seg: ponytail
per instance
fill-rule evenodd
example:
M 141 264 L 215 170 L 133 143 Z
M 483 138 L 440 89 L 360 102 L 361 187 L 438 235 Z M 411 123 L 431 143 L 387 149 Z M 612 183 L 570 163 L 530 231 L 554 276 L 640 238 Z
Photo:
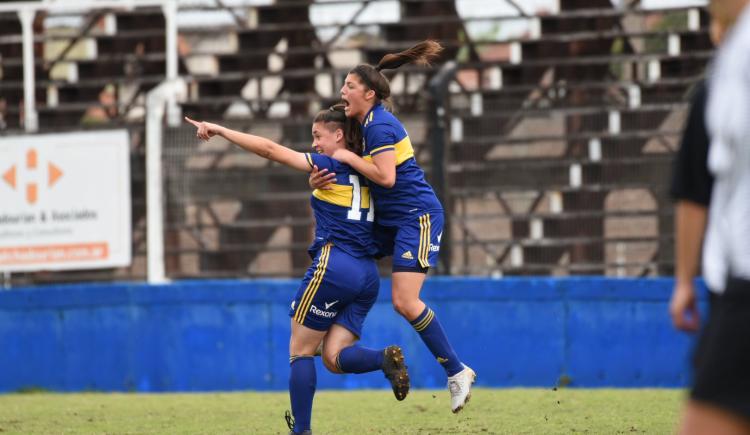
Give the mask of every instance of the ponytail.
M 386 77 L 382 74 L 381 70 L 389 70 L 396 69 L 405 64 L 410 63 L 414 63 L 418 65 L 430 66 L 433 60 L 437 58 L 443 49 L 439 42 L 432 40 L 425 40 L 408 49 L 401 52 L 390 54 L 386 54 L 374 67 L 367 64 L 360 64 L 350 71 L 350 73 L 357 74 L 361 80 L 367 87 L 375 92 L 376 98 L 380 101 L 384 102 L 387 106 L 391 106 L 390 97 L 391 93 L 389 83 Z
M 443 48 L 437 41 L 431 40 L 425 40 L 410 48 L 401 52 L 393 54 L 386 54 L 374 68 L 378 72 L 383 70 L 396 69 L 405 64 L 409 63 L 413 63 L 424 66 L 431 66 L 431 62 L 442 52 Z

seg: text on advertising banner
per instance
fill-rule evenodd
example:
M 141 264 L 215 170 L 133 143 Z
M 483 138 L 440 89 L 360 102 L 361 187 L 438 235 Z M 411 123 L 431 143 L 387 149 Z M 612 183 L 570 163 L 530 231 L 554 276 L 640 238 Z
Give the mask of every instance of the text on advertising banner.
M 24 271 L 104 268 L 127 266 L 131 264 L 131 210 L 129 137 L 126 130 L 0 137 L 0 271 Z

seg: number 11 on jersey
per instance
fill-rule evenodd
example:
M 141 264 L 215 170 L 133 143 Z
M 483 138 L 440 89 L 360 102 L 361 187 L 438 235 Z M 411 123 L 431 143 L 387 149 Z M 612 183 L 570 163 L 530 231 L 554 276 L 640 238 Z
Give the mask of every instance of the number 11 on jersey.
M 357 175 L 349 174 L 349 182 L 353 185 L 352 198 L 352 206 L 348 211 L 347 219 L 361 221 L 361 199 L 364 192 Z M 371 196 L 369 198 L 369 210 L 365 219 L 369 222 L 374 222 L 374 202 Z M 366 194 L 369 195 L 369 188 Z

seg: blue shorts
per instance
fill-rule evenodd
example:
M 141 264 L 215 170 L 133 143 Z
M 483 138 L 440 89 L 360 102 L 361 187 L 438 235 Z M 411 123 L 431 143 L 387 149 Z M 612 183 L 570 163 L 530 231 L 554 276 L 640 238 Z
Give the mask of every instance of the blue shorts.
M 393 256 L 393 272 L 399 272 L 404 271 L 425 273 L 429 268 L 437 265 L 443 229 L 444 217 L 442 210 L 423 213 L 403 222 L 398 226 L 385 226 L 376 224 L 374 232 L 381 256 Z
M 368 257 L 357 258 L 350 255 L 330 243 L 321 248 L 316 254 L 312 264 L 305 275 L 290 308 L 289 314 L 296 322 L 315 330 L 326 331 L 335 323 L 344 327 L 357 336 L 361 336 L 362 326 L 365 318 L 377 299 L 379 288 L 379 276 L 375 261 Z

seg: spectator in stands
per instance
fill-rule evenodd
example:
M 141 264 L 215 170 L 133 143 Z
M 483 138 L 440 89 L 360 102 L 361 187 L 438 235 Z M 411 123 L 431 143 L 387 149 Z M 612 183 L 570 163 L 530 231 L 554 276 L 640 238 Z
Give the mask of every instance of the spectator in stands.
M 715 40 L 723 40 L 708 78 L 708 92 L 704 117 L 711 144 L 703 164 L 697 161 L 700 153 L 693 151 L 694 157 L 683 158 L 682 170 L 693 165 L 701 173 L 706 162 L 715 179 L 710 196 L 703 260 L 704 277 L 711 293 L 710 312 L 698 342 L 694 359 L 695 374 L 689 400 L 685 408 L 680 430 L 681 434 L 750 434 L 750 293 L 750 142 L 750 123 L 746 122 L 750 114 L 750 81 L 747 72 L 750 67 L 750 8 L 746 7 L 749 0 L 714 0 L 710 3 L 712 35 Z M 699 325 L 694 293 L 690 282 L 697 262 L 697 250 L 706 220 L 706 213 L 699 206 L 681 217 L 678 208 L 678 278 L 670 308 L 675 327 L 686 330 L 696 330 Z M 698 176 L 702 179 L 686 191 L 708 204 L 709 196 L 703 193 L 709 182 L 705 176 Z M 693 236 L 685 235 L 689 231 L 695 231 Z
M 109 123 L 109 121 L 117 116 L 118 109 L 116 103 L 117 101 L 114 84 L 107 84 L 98 95 L 99 104 L 89 107 L 84 114 L 80 122 L 85 126 L 90 126 Z
M 287 422 L 293 433 L 310 433 L 312 406 L 316 385 L 316 375 L 313 357 L 321 342 L 324 365 L 333 373 L 363 373 L 382 370 L 391 383 L 396 399 L 403 400 L 409 391 L 409 379 L 401 349 L 394 345 L 378 350 L 365 348 L 355 344 L 361 335 L 363 321 L 376 300 L 379 289 L 379 276 L 373 257 L 377 251 L 372 235 L 374 216 L 370 195 L 364 178 L 345 165 L 330 158 L 337 149 L 348 149 L 361 153 L 361 131 L 357 123 L 346 117 L 343 106 L 335 106 L 317 114 L 313 122 L 312 131 L 316 153 L 302 153 L 291 150 L 264 138 L 231 130 L 215 124 L 185 119 L 198 128 L 197 136 L 205 140 L 218 135 L 257 155 L 301 171 L 310 172 L 314 166 L 335 170 L 337 175 L 333 190 L 312 192 L 311 202 L 316 222 L 315 238 L 309 249 L 313 262 L 307 272 L 291 305 L 290 376 L 289 386 L 293 417 L 287 413 Z
M 333 157 L 352 167 L 370 180 L 370 188 L 376 204 L 376 232 L 382 255 L 393 255 L 392 298 L 395 310 L 411 324 L 446 372 L 451 396 L 451 410 L 458 413 L 470 398 L 470 389 L 476 378 L 475 372 L 461 361 L 451 345 L 435 313 L 419 297 L 428 269 L 436 265 L 443 231 L 443 208 L 416 161 L 409 137 L 401 122 L 390 112 L 390 85 L 382 70 L 395 69 L 407 63 L 429 64 L 443 49 L 438 42 L 427 40 L 403 52 L 385 55 L 377 65 L 360 64 L 350 71 L 341 90 L 341 95 L 348 117 L 356 119 L 362 125 L 364 138 L 364 157 L 345 149 L 337 150 Z M 310 178 L 315 187 L 322 187 L 326 183 Z

